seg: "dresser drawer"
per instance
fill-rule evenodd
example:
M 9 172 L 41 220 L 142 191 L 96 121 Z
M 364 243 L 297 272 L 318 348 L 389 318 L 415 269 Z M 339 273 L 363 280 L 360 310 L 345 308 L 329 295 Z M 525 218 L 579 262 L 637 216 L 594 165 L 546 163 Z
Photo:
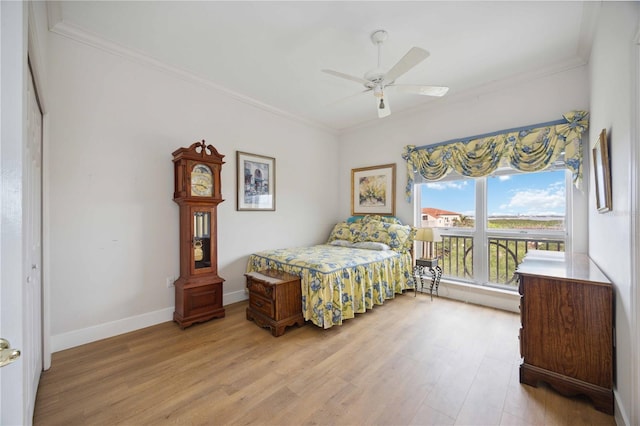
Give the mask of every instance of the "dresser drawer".
M 250 293 L 249 302 L 251 308 L 257 312 L 264 314 L 270 318 L 274 318 L 275 316 L 274 304 L 273 304 L 272 300 L 266 298 L 254 293 Z
M 523 358 L 525 357 L 524 350 L 523 342 L 524 338 L 523 328 L 520 328 L 519 331 L 518 340 L 519 338 L 519 343 L 520 357 Z

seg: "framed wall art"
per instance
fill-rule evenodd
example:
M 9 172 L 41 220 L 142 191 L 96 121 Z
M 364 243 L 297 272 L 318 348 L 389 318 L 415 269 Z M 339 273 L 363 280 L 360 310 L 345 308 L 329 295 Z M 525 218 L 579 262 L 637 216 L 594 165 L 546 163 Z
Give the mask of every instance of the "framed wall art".
M 275 211 L 275 158 L 260 155 L 237 151 L 237 211 Z
M 377 214 L 382 215 L 395 215 L 395 164 L 388 164 L 386 165 L 374 166 L 362 168 L 352 169 L 351 182 L 351 215 L 357 215 Z
M 593 155 L 593 166 L 595 181 L 595 189 L 597 210 L 602 213 L 607 212 L 612 210 L 611 179 L 611 174 L 609 154 L 609 149 L 606 132 L 606 129 L 603 129 L 595 146 L 592 151 Z

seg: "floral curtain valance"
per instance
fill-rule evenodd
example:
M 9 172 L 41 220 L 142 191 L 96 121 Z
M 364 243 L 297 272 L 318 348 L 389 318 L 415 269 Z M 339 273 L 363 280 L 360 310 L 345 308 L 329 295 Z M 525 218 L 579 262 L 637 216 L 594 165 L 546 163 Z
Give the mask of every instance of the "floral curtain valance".
M 433 181 L 441 179 L 452 171 L 457 171 L 461 176 L 474 177 L 487 176 L 500 167 L 507 167 L 526 172 L 540 171 L 560 161 L 572 172 L 574 184 L 580 188 L 582 177 L 582 145 L 581 136 L 587 130 L 589 113 L 585 111 L 573 111 L 563 115 L 563 119 L 557 121 L 467 138 L 454 140 L 427 146 L 416 147 L 412 145 L 406 146 L 402 156 L 407 162 L 407 182 L 406 191 L 407 201 L 411 201 L 415 173 L 421 175 L 424 179 Z

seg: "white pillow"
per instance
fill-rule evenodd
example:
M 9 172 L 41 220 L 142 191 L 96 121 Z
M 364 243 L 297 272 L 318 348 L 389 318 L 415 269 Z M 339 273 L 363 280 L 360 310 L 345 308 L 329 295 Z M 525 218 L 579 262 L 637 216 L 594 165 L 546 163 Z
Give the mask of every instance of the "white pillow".
M 358 242 L 351 245 L 355 248 L 374 250 L 383 251 L 387 250 L 391 250 L 391 248 L 386 244 L 378 242 L 366 241 L 364 242 Z
M 351 242 L 346 240 L 342 240 L 336 239 L 338 240 L 334 240 L 329 243 L 331 245 L 345 247 L 352 247 L 354 243 Z

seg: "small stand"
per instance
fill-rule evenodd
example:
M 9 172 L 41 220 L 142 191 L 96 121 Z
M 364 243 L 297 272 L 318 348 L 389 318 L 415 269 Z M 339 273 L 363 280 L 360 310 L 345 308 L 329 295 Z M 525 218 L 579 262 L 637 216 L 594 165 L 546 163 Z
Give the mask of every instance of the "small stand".
M 432 301 L 433 299 L 433 292 L 435 287 L 436 296 L 438 296 L 438 291 L 441 275 L 442 277 L 442 270 L 438 263 L 438 258 L 426 259 L 418 258 L 416 262 L 413 273 L 415 278 L 416 274 L 420 278 L 421 292 L 425 288 L 424 279 L 427 272 L 431 275 L 431 282 L 429 286 L 429 290 Z M 416 280 L 416 283 L 414 297 L 417 296 L 418 289 Z

